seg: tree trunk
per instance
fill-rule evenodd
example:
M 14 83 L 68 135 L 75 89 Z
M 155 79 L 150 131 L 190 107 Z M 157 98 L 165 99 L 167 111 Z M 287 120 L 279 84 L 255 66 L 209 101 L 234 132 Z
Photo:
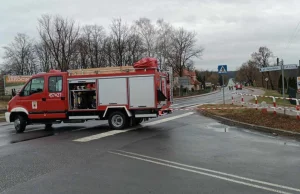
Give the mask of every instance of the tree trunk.
M 264 74 L 263 72 L 261 76 L 262 80 L 262 86 L 264 89 Z
M 268 76 L 270 83 L 272 91 L 273 89 L 274 91 L 274 88 L 272 80 L 270 74 L 270 72 L 268 72 Z

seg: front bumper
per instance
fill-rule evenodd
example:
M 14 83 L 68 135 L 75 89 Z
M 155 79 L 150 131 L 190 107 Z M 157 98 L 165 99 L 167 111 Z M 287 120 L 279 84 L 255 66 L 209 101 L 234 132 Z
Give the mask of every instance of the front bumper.
M 10 123 L 11 121 L 10 122 L 10 117 L 11 113 L 9 112 L 5 112 L 5 116 L 6 122 Z

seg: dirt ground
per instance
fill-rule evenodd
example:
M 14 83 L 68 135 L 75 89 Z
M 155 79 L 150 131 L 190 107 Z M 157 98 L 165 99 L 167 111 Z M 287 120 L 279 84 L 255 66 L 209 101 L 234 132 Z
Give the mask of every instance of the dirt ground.
M 272 113 L 264 113 L 263 114 L 261 110 L 249 109 L 232 109 L 228 110 L 200 110 L 230 119 L 246 123 L 258 125 L 268 127 L 280 129 L 290 131 L 296 132 L 300 132 L 300 120 L 297 120 L 296 117 L 292 116 L 285 115 L 279 114 L 275 115 Z M 242 106 L 232 105 L 225 105 L 215 104 L 211 105 L 207 104 L 199 107 L 200 108 L 229 108 L 233 107 L 237 108 Z

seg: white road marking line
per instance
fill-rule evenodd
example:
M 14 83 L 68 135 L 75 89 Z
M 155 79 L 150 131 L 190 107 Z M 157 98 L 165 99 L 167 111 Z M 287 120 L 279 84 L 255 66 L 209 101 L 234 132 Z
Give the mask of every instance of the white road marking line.
M 86 127 L 81 128 L 72 130 L 70 131 L 74 132 L 84 130 L 89 128 Z
M 139 160 L 143 161 L 160 165 L 169 167 L 186 171 L 191 172 L 198 174 L 204 175 L 218 179 L 219 179 L 244 185 L 256 188 L 273 192 L 277 193 L 286 194 L 291 194 L 291 193 L 275 189 L 258 185 L 241 181 L 229 178 L 216 175 L 190 169 L 182 167 L 164 163 L 155 161 L 153 160 L 142 158 L 134 156 L 123 154 L 117 152 L 109 151 L 109 153 L 122 156 Z
M 286 186 L 281 185 L 263 181 L 253 179 L 240 176 L 232 174 L 222 172 L 204 168 L 188 165 L 180 163 L 162 159 L 148 156 L 130 152 L 125 151 L 121 150 L 115 150 L 115 151 L 133 155 L 146 158 L 168 163 L 181 166 L 199 170 L 208 172 L 222 175 L 239 179 L 265 185 L 276 187 L 283 189 L 285 189 L 300 192 L 300 189 Z
M 81 142 L 86 142 L 102 138 L 109 136 L 115 135 L 115 134 L 127 132 L 128 131 L 133 129 L 129 129 L 127 130 L 114 130 L 103 133 L 98 134 L 81 138 L 74 140 L 72 141 Z
M 179 104 L 172 104 L 171 107 L 178 105 Z
M 167 118 L 162 119 L 155 121 L 147 123 L 142 124 L 142 126 L 150 126 L 166 122 L 176 119 L 188 116 L 192 114 L 194 114 L 194 112 L 190 112 L 186 113 L 179 115 Z
M 196 106 L 200 103 L 195 103 L 191 104 L 188 104 L 174 107 L 171 108 L 178 108 L 187 107 L 185 108 L 193 106 Z
M 166 122 L 176 119 L 180 118 L 193 114 L 193 112 L 189 112 L 184 114 L 183 114 L 167 118 L 162 119 L 155 121 L 147 123 L 141 124 L 141 126 L 138 126 L 134 128 L 132 128 L 125 130 L 113 130 L 106 132 L 97 134 L 90 136 L 85 137 L 73 140 L 73 141 L 78 142 L 87 142 L 98 139 L 114 135 L 121 133 L 122 133 L 137 129 L 138 128 L 147 127 L 145 126 L 150 126 Z M 82 130 L 81 128 L 80 130 Z
M 201 106 L 203 104 L 195 104 L 197 105 L 186 107 L 187 108 L 191 108 Z

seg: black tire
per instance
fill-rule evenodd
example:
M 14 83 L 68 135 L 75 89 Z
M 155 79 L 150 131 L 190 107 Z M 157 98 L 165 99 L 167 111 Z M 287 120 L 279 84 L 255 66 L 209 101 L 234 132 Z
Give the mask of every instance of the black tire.
M 123 113 L 119 111 L 115 111 L 117 112 L 112 112 L 109 116 L 108 120 L 110 128 L 116 130 L 118 130 L 126 128 L 128 126 L 129 120 L 127 116 Z
M 17 115 L 14 121 L 14 126 L 17 134 L 18 133 L 22 133 L 24 132 L 26 128 L 27 120 L 24 116 L 20 115 Z
M 48 131 L 52 130 L 53 128 L 52 129 L 52 124 L 45 124 L 45 130 Z

